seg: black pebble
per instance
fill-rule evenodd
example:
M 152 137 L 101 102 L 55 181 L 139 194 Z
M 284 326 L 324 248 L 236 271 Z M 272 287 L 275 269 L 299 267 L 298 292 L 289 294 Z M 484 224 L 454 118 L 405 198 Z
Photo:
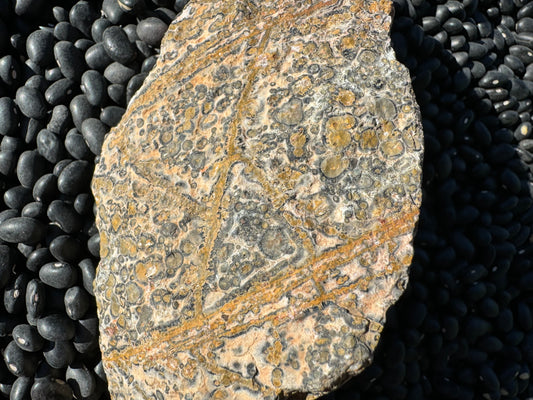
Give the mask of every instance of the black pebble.
M 43 315 L 46 305 L 46 292 L 44 284 L 38 279 L 32 279 L 28 284 L 26 288 L 25 298 L 26 310 L 29 315 L 34 318 L 39 318 Z
M 104 76 L 110 83 L 115 84 L 124 84 L 135 74 L 135 70 L 118 62 L 113 62 L 107 66 L 104 72 Z
M 76 332 L 75 336 L 73 340 L 73 345 L 77 351 L 83 354 L 88 353 L 94 350 L 98 345 L 98 337 L 99 333 L 98 328 L 98 320 L 95 316 L 91 318 L 81 319 L 76 322 Z
M 525 46 L 519 45 L 514 45 L 509 48 L 509 53 L 512 55 L 517 57 L 526 65 L 533 63 L 533 49 L 531 49 Z
M 60 192 L 69 195 L 76 195 L 81 192 L 86 188 L 88 188 L 92 175 L 92 169 L 88 161 L 82 160 L 76 160 L 65 167 L 58 177 L 57 186 Z
M 83 38 L 83 34 L 79 30 L 73 26 L 68 22 L 60 22 L 54 26 L 54 37 L 59 41 L 67 41 L 73 43 L 77 40 Z
M 160 44 L 162 39 L 168 28 L 168 25 L 159 18 L 149 17 L 140 21 L 137 26 L 137 34 L 141 40 L 145 42 L 149 45 L 153 47 L 158 47 Z
M 68 235 L 62 235 L 55 238 L 50 242 L 49 249 L 50 253 L 59 261 L 67 262 L 68 263 L 77 261 L 82 253 L 82 249 L 78 240 Z
M 42 379 L 36 380 L 35 381 L 31 389 L 31 400 L 48 400 L 52 399 L 57 400 L 71 400 L 73 395 L 72 390 L 68 384 L 64 381 L 51 378 L 46 378 Z
M 114 24 L 108 19 L 106 18 L 101 17 L 103 18 L 99 18 L 94 21 L 91 27 L 91 36 L 95 42 L 101 42 L 102 40 L 102 36 L 105 29 Z
M 98 116 L 98 108 L 90 104 L 85 95 L 77 95 L 71 100 L 69 107 L 74 124 L 78 130 L 81 130 L 82 124 L 84 121 L 90 118 Z
M 87 242 L 87 246 L 90 253 L 95 257 L 100 257 L 100 237 L 98 233 L 97 233 L 92 236 L 91 236 Z
M 126 34 L 122 28 L 118 26 L 109 26 L 103 33 L 102 38 L 102 42 L 107 53 L 111 59 L 123 64 L 127 64 L 135 58 L 136 52 L 134 47 L 129 40 Z
M 42 129 L 39 133 L 36 140 L 37 150 L 41 156 L 51 163 L 54 164 L 64 158 L 65 154 L 65 150 L 63 142 L 56 134 L 46 129 Z
M 6 285 L 9 280 L 14 263 L 14 259 L 12 251 L 9 246 L 0 244 L 0 288 L 2 288 Z
M 4 294 L 3 299 L 5 308 L 8 313 L 13 314 L 21 313 L 24 309 L 25 293 L 26 287 L 29 280 L 29 275 L 23 273 L 13 277 L 11 281 L 7 285 L 4 290 Z
M 157 60 L 157 56 L 153 55 L 145 59 L 142 64 L 141 68 L 141 72 L 145 72 L 147 73 L 151 71 L 156 64 Z
M 34 89 L 42 93 L 46 90 L 49 84 L 44 77 L 45 76 L 39 75 L 34 75 L 27 79 L 24 86 Z
M 47 215 L 50 221 L 57 223 L 62 230 L 66 233 L 73 233 L 78 231 L 81 227 L 81 221 L 80 216 L 76 212 L 72 206 L 60 200 L 55 200 L 50 203 L 47 211 Z M 0 225 L 0 233 L 1 231 L 2 225 Z
M 32 188 L 35 182 L 45 173 L 46 167 L 46 162 L 44 158 L 38 154 L 37 150 L 27 150 L 20 155 L 17 165 L 17 176 L 21 185 L 28 188 Z
M 147 73 L 139 73 L 131 78 L 128 83 L 126 89 L 126 100 L 128 104 L 131 100 L 133 96 L 142 85 L 145 79 L 146 79 Z
M 443 27 L 449 35 L 456 35 L 461 33 L 463 29 L 463 27 L 462 22 L 458 19 L 454 17 L 452 17 L 447 20 L 447 21 L 443 23 Z
M 45 71 L 45 79 L 50 82 L 55 82 L 62 78 L 63 77 L 61 71 L 58 67 L 52 67 L 54 68 L 50 68 Z
M 122 107 L 125 107 L 127 103 L 126 102 L 126 88 L 124 85 L 118 84 L 112 84 L 108 86 L 107 91 L 110 98 L 112 100 L 118 105 Z
M 77 159 L 85 159 L 92 155 L 92 154 L 85 141 L 83 136 L 74 128 L 67 133 L 64 144 L 66 149 L 69 153 L 73 157 Z
M 56 368 L 64 368 L 74 361 L 76 355 L 74 347 L 70 341 L 51 341 L 46 343 L 43 350 L 43 354 L 46 361 L 51 367 Z
M 16 106 L 12 99 L 8 97 L 2 97 L 0 100 L 0 135 L 8 135 L 12 133 L 17 127 L 18 120 L 18 116 Z
M 95 267 L 94 262 L 89 258 L 87 258 L 81 261 L 80 261 L 78 265 L 82 273 L 83 285 L 87 292 L 93 296 L 94 296 L 93 287 L 93 282 L 95 278 Z
M 108 126 L 113 127 L 117 125 L 120 121 L 122 117 L 126 110 L 124 108 L 116 106 L 108 106 L 101 111 L 100 118 L 101 121 Z
M 21 78 L 21 67 L 19 62 L 12 55 L 8 54 L 0 58 L 0 80 L 4 82 L 6 85 L 10 86 L 18 83 Z
M 77 279 L 77 272 L 75 267 L 68 263 L 58 261 L 56 262 L 51 262 L 43 265 L 39 271 L 39 277 L 43 283 L 57 289 L 65 289 L 73 286 Z
M 104 139 L 109 129 L 106 125 L 102 123 L 99 119 L 95 118 L 88 118 L 83 121 L 81 128 L 81 132 L 89 148 L 93 154 L 98 156 L 100 154 Z
M 78 49 L 69 41 L 60 41 L 54 45 L 54 55 L 57 63 L 64 77 L 76 81 L 80 81 L 82 75 L 86 68 L 86 64 L 84 58 L 83 53 Z
M 66 78 L 63 78 L 56 81 L 49 86 L 45 92 L 45 98 L 48 103 L 53 106 L 60 105 L 65 102 L 69 100 L 74 92 L 75 85 L 74 81 Z
M 10 400 L 28 400 L 31 398 L 30 395 L 31 388 L 33 384 L 34 380 L 32 377 L 18 377 L 13 384 L 10 394 Z
M 43 203 L 39 202 L 31 202 L 27 204 L 26 204 L 22 210 L 21 211 L 21 216 L 24 217 L 34 218 L 39 220 L 43 220 L 46 216 L 46 207 Z
M 20 110 L 22 114 L 30 118 L 42 119 L 46 116 L 47 110 L 45 101 L 43 96 L 38 90 L 26 86 L 22 86 L 17 90 L 16 95 L 16 103 Z
M 122 9 L 119 5 L 117 0 L 104 0 L 102 3 L 102 10 L 105 15 L 113 24 L 117 24 L 123 21 L 126 14 L 126 11 Z
M 39 178 L 34 184 L 32 193 L 35 200 L 41 202 L 48 203 L 54 199 L 58 193 L 57 184 L 57 177 L 50 173 L 48 173 Z
M 38 320 L 37 327 L 39 334 L 45 339 L 51 341 L 66 341 L 72 339 L 75 333 L 75 326 L 72 320 L 69 319 L 66 315 L 60 314 L 51 314 Z
M 25 217 L 15 217 L 0 223 L 0 239 L 10 243 L 17 243 L 34 244 L 38 242 L 42 239 L 44 232 L 44 225 L 40 222 L 34 219 Z
M 30 325 L 26 324 L 20 324 L 15 327 L 12 332 L 13 338 L 18 347 L 25 351 L 32 352 L 38 351 L 42 349 L 44 345 L 44 340 L 38 333 L 36 328 Z
M 14 375 L 18 377 L 24 376 L 27 377 L 31 377 L 35 371 L 37 367 L 37 353 L 29 353 L 22 350 L 18 347 L 14 340 L 5 347 L 4 354 L 4 359 L 7 366 L 10 372 Z
M 26 50 L 29 58 L 37 64 L 43 67 L 49 66 L 54 60 L 53 54 L 54 40 L 54 34 L 46 30 L 36 30 L 29 35 L 26 42 Z
M 65 294 L 64 300 L 66 313 L 71 319 L 76 320 L 83 318 L 85 314 L 88 310 L 91 304 L 91 298 L 89 294 L 83 288 L 78 286 L 75 286 L 68 289 Z
M 4 196 L 3 197 L 5 205 L 12 209 L 21 210 L 27 204 L 33 200 L 30 189 L 24 187 L 19 185 L 12 187 L 4 192 Z
M 65 134 L 68 128 L 71 123 L 70 112 L 67 106 L 61 104 L 55 106 L 52 111 L 52 115 L 47 125 L 47 129 L 52 132 L 61 136 Z
M 80 363 L 74 363 L 68 366 L 66 373 L 66 380 L 72 389 L 77 398 L 86 398 L 94 394 L 97 385 L 96 380 L 94 375 L 84 364 Z
M 107 86 L 106 82 L 104 78 L 98 71 L 94 70 L 89 70 L 84 72 L 81 79 L 81 88 L 87 98 L 88 102 L 94 106 L 102 106 L 107 98 Z
M 90 37 L 91 35 L 91 26 L 95 20 L 99 17 L 98 13 L 89 2 L 82 0 L 79 1 L 70 9 L 69 16 L 70 23 L 84 34 L 85 36 Z
M 86 51 L 85 56 L 85 60 L 88 66 L 93 69 L 97 70 L 102 71 L 113 61 L 109 56 L 104 48 L 103 43 L 99 42 L 92 46 Z

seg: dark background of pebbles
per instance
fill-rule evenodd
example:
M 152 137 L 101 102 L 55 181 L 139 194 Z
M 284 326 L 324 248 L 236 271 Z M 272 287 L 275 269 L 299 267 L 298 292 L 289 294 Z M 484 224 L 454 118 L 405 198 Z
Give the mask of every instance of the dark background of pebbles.
M 533 396 L 530 373 L 533 366 L 533 282 L 531 229 L 533 221 L 533 105 L 533 2 L 529 0 L 394 0 L 395 14 L 391 37 L 398 59 L 409 69 L 423 120 L 426 149 L 423 172 L 423 199 L 408 290 L 391 310 L 373 363 L 361 374 L 325 399 L 526 399 Z M 0 344 L 5 363 L 0 363 L 0 396 L 12 399 L 107 399 L 108 395 L 99 353 L 96 311 L 91 284 L 98 261 L 99 244 L 89 183 L 106 132 L 117 124 L 127 104 L 155 63 L 162 34 L 187 1 L 183 0 L 120 0 L 86 1 L 56 0 L 0 0 L 0 189 L 0 287 L 4 295 L 0 307 Z

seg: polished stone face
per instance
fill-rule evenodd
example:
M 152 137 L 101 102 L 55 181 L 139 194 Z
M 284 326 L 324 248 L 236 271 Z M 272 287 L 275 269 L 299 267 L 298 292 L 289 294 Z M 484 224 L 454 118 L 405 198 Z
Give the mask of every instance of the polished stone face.
M 391 5 L 388 1 L 192 0 L 173 24 L 163 40 L 160 59 L 133 100 L 121 122 L 106 138 L 92 187 L 97 201 L 102 258 L 94 286 L 98 301 L 103 359 L 113 399 L 274 399 L 278 394 L 307 393 L 311 398 L 327 392 L 361 370 L 370 362 L 389 308 L 405 289 L 421 195 L 422 130 L 407 70 L 397 62 L 388 37 Z

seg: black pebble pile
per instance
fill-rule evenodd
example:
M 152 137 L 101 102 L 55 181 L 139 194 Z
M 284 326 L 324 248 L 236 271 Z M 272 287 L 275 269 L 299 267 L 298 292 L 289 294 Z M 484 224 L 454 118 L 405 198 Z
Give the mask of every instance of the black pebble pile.
M 530 373 L 533 368 L 533 245 L 531 240 L 533 219 L 533 1 L 529 0 L 394 0 L 395 14 L 391 38 L 398 58 L 409 69 L 422 114 L 426 147 L 423 182 L 423 200 L 408 291 L 392 309 L 373 363 L 361 374 L 330 395 L 329 399 L 533 399 Z M 0 288 L 4 294 L 0 307 L 0 345 L 5 363 L 0 363 L 0 396 L 14 400 L 109 399 L 98 346 L 98 323 L 92 285 L 100 247 L 89 184 L 106 132 L 120 120 L 128 103 L 156 61 L 163 33 L 187 0 L 0 0 L 0 189 Z

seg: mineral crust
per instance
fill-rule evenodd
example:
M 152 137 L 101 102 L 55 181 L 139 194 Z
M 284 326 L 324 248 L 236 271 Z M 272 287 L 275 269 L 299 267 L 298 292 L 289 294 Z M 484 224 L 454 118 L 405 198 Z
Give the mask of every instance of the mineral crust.
M 272 399 L 297 394 L 313 398 L 334 388 L 369 365 L 384 323 L 386 310 L 404 291 L 413 250 L 411 244 L 421 198 L 422 130 L 407 70 L 397 62 L 389 40 L 391 2 L 382 0 L 263 0 L 192 0 L 166 33 L 158 63 L 130 104 L 120 124 L 107 135 L 92 186 L 97 203 L 97 224 L 101 237 L 101 260 L 95 281 L 104 365 L 113 399 Z

